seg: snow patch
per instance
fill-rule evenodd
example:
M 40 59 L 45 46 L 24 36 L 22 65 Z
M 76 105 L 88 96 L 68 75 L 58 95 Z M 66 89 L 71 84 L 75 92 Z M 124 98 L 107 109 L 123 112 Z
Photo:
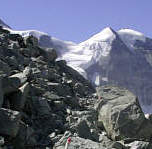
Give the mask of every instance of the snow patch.
M 135 42 L 137 41 L 135 40 L 140 40 L 144 42 L 146 41 L 146 37 L 141 33 L 140 32 L 129 29 L 122 29 L 117 32 L 122 40 L 131 51 L 133 50 Z
M 39 39 L 42 35 L 47 35 L 48 37 L 48 34 L 46 33 L 35 30 L 31 30 L 21 31 L 17 31 L 10 29 L 6 29 L 9 30 L 11 34 L 18 34 L 24 37 L 32 35 L 37 38 Z
M 111 38 L 114 34 L 111 28 L 108 27 L 102 30 L 102 31 L 97 34 L 93 36 L 89 39 L 85 41 L 80 43 L 80 45 L 87 45 L 88 44 L 89 45 L 95 42 L 107 42 L 110 38 L 111 40 Z
M 93 80 L 93 84 L 94 82 L 96 86 L 99 86 L 100 84 L 100 77 L 98 72 L 95 72 L 93 75 L 92 82 Z

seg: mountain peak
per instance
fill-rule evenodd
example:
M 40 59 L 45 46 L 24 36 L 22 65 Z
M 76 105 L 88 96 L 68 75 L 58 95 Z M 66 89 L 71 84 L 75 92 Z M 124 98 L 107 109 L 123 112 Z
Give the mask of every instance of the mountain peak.
M 115 35 L 115 31 L 111 28 L 109 27 L 104 28 L 101 32 L 100 32 L 90 38 L 91 39 L 92 39 L 100 41 L 104 41 L 110 38 L 111 36 Z
M 102 31 L 98 33 L 92 36 L 92 37 L 85 41 L 79 44 L 91 43 L 89 44 L 96 42 L 101 42 L 108 41 L 108 40 L 112 38 L 110 37 L 116 36 L 116 32 L 110 27 L 108 27 L 104 28 L 103 30 L 100 30 Z

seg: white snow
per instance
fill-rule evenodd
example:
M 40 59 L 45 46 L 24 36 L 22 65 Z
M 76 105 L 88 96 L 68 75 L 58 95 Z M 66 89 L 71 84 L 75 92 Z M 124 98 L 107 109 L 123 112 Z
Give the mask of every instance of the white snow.
M 104 29 L 100 32 L 93 36 L 89 39 L 79 44 L 82 45 L 91 44 L 95 42 L 102 42 L 107 41 L 111 38 L 109 37 L 112 37 L 114 34 L 111 28 L 109 27 L 108 27 Z
M 93 75 L 92 80 L 95 84 L 95 85 L 99 86 L 100 84 L 100 77 L 98 72 L 95 72 Z
M 102 81 L 108 82 L 108 78 L 106 77 L 102 77 Z
M 10 29 L 7 28 L 7 31 L 8 29 L 11 33 L 12 34 L 19 34 L 24 37 L 32 35 L 38 38 L 39 40 L 40 36 L 45 35 L 49 35 L 46 33 L 35 30 L 30 30 L 22 31 L 18 31 Z
M 130 50 L 133 50 L 134 44 L 136 40 L 140 40 L 144 42 L 145 42 L 146 38 L 143 34 L 137 31 L 136 31 L 129 29 L 122 29 L 117 32 L 122 40 Z
M 111 48 L 109 43 L 111 42 L 111 41 L 115 36 L 111 29 L 109 28 L 107 28 L 95 35 L 86 41 L 79 44 L 72 43 L 67 41 L 63 43 L 63 40 L 62 42 L 56 39 L 54 39 L 52 38 L 53 43 L 58 47 L 64 49 L 60 49 L 60 51 L 63 51 L 60 58 L 58 59 L 62 59 L 66 60 L 68 65 L 77 70 L 81 70 L 80 74 L 85 74 L 84 78 L 85 77 L 87 76 L 85 72 L 86 69 L 90 66 L 102 59 L 101 57 L 106 57 L 109 55 L 110 51 Z M 103 58 L 104 61 L 106 61 L 106 58 Z

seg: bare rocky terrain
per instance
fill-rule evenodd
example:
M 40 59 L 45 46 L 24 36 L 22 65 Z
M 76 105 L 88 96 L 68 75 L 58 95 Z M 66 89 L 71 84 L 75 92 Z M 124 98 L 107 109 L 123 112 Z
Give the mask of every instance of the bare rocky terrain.
M 38 44 L 38 39 L 33 36 L 23 37 L 17 34 L 12 34 L 7 30 L 1 27 L 0 30 L 0 149 L 64 149 L 67 144 L 69 149 L 151 149 L 152 125 L 150 116 L 147 120 L 141 109 L 138 99 L 134 94 L 124 88 L 111 85 L 102 86 L 95 89 L 88 80 L 87 80 L 76 71 L 70 67 L 66 65 L 66 61 L 62 60 L 56 62 L 57 56 L 56 50 L 51 48 L 41 48 Z M 67 143 L 67 139 L 70 137 L 71 141 Z

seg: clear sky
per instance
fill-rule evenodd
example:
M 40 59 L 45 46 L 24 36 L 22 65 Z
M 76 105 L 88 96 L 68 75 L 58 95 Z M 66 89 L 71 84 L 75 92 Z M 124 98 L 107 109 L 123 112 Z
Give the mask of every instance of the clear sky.
M 19 30 L 34 29 L 42 31 L 47 33 L 52 36 L 56 37 L 63 40 L 70 40 L 78 43 L 87 39 L 94 34 L 100 32 L 103 28 L 107 27 L 111 27 L 115 30 L 122 28 L 131 28 L 142 32 L 146 35 L 152 38 L 152 0 L 2 0 L 0 3 L 0 17 L 3 21 L 14 29 Z

